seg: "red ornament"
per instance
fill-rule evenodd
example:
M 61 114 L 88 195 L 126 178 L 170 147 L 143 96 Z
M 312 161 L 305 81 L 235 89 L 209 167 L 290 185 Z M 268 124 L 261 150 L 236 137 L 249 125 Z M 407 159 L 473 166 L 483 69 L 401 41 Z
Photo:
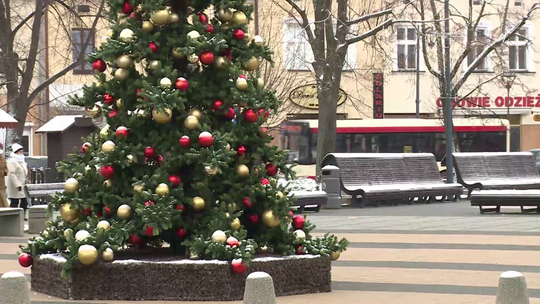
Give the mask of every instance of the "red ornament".
M 245 197 L 243 200 L 243 205 L 248 208 L 249 208 L 253 207 L 253 202 L 251 201 L 250 200 L 248 197 Z
M 200 55 L 199 59 L 203 65 L 209 65 L 213 63 L 214 61 L 214 55 L 212 52 L 206 51 Z
M 270 163 L 265 166 L 267 175 L 271 176 L 275 176 L 277 174 L 278 170 L 276 166 Z
M 148 201 L 146 201 L 144 205 L 147 207 L 150 206 L 155 206 L 155 202 L 150 200 Z
M 270 183 L 270 181 L 269 180 L 265 178 L 261 178 L 261 185 L 269 185 Z
M 254 109 L 248 109 L 244 114 L 245 120 L 251 123 L 257 122 L 258 119 L 258 115 L 252 110 Z
M 164 156 L 159 155 L 157 159 L 157 163 L 159 167 L 160 166 L 162 165 L 164 160 L 163 157 Z
M 207 17 L 204 13 L 200 13 L 198 16 L 199 16 L 199 22 L 202 22 L 200 23 L 206 24 L 208 21 Z
M 177 79 L 175 83 L 175 87 L 179 90 L 183 91 L 187 91 L 189 88 L 189 84 L 187 80 L 185 78 L 181 77 Z
M 102 166 L 100 172 L 102 176 L 106 179 L 108 179 L 114 176 L 115 171 L 113 166 L 109 165 L 104 165 L 106 166 Z
M 98 211 L 96 211 L 95 215 L 97 219 L 98 217 L 98 219 L 102 217 L 102 213 Z
M 227 237 L 226 244 L 228 245 L 232 248 L 237 247 L 239 246 L 239 242 L 238 239 L 235 238 L 231 236 L 228 239 Z
M 87 216 L 90 216 L 92 213 L 92 211 L 90 207 L 87 207 L 83 209 L 83 214 Z
M 108 206 L 104 207 L 105 215 L 105 217 L 109 218 L 111 215 L 111 211 L 110 207 L 106 207 Z
M 89 143 L 84 143 L 81 148 L 81 151 L 84 153 L 88 153 L 90 148 L 93 146 Z
M 291 220 L 294 216 L 294 215 L 293 211 L 289 211 L 289 216 L 290 214 Z
M 301 255 L 305 254 L 301 245 L 299 245 L 296 249 L 296 253 L 297 255 Z
M 230 60 L 232 60 L 232 53 L 230 49 L 226 49 L 224 50 L 220 53 L 221 55 L 226 57 Z
M 263 115 L 264 118 L 268 118 L 269 114 L 269 112 L 267 110 L 263 109 L 259 109 L 258 114 L 259 116 Z
M 295 215 L 297 216 L 293 216 L 292 221 L 293 219 L 292 224 L 293 228 L 298 229 L 303 229 L 304 225 L 305 219 L 302 215 Z
M 149 48 L 151 49 L 152 53 L 156 53 L 158 51 L 158 47 L 157 46 L 154 42 L 150 42 L 148 45 Z
M 185 239 L 186 238 L 188 234 L 186 230 L 183 228 L 179 228 L 176 232 L 176 236 L 181 239 Z
M 246 153 L 246 148 L 244 146 L 240 146 L 237 150 L 237 153 L 240 155 L 245 155 Z
M 256 214 L 251 214 L 253 215 L 249 215 L 248 219 L 251 224 L 256 224 L 259 220 L 259 216 Z
M 111 118 L 115 117 L 118 113 L 118 110 L 113 110 L 109 112 L 108 117 Z
M 119 126 L 116 130 L 116 136 L 118 137 L 122 137 L 127 138 L 129 133 L 129 129 L 127 127 L 123 126 Z
M 136 94 L 137 98 L 141 98 L 142 97 L 144 101 L 148 101 L 147 100 L 146 96 L 145 98 L 142 92 L 138 87 L 136 90 Z
M 112 95 L 108 94 L 104 94 L 103 97 L 103 102 L 108 105 L 112 105 L 114 102 L 114 97 Z
M 230 119 L 234 119 L 236 114 L 234 109 L 233 108 L 229 108 L 226 114 L 225 113 L 225 118 Z
M 179 186 L 181 182 L 181 180 L 180 176 L 176 175 L 170 175 L 169 177 L 169 181 L 172 185 L 175 188 Z
M 132 5 L 127 1 L 124 1 L 122 8 L 122 13 L 128 15 L 132 13 L 134 9 Z
M 223 106 L 223 102 L 221 100 L 217 100 L 213 103 L 212 108 L 212 110 L 218 110 Z
M 141 244 L 141 240 L 139 236 L 131 234 L 129 238 L 129 242 L 135 245 L 139 245 Z
M 137 18 L 138 19 L 142 18 L 141 17 L 141 15 L 135 12 L 132 12 L 129 17 L 133 19 Z
M 245 75 L 242 74 L 238 76 L 240 77 L 238 78 L 247 79 Z
M 154 232 L 152 227 L 151 226 L 147 226 L 145 230 L 145 234 L 149 237 L 153 237 L 154 236 Z
M 25 268 L 28 267 L 32 266 L 33 262 L 33 257 L 31 254 L 27 253 L 21 253 L 19 256 L 18 260 L 20 265 Z
M 260 130 L 261 136 L 266 136 L 267 132 L 267 129 L 265 127 L 261 127 Z
M 175 209 L 183 211 L 185 210 L 185 206 L 184 205 L 176 204 L 175 205 Z
M 186 135 L 185 135 L 180 138 L 179 143 L 181 147 L 189 147 L 190 145 L 190 138 Z
M 245 35 L 244 31 L 240 29 L 236 29 L 235 31 L 234 29 L 233 35 L 236 40 L 244 40 L 245 36 Z
M 203 27 L 205 28 L 205 32 L 212 33 L 214 33 L 214 28 L 212 24 L 207 24 Z
M 101 59 L 97 59 L 97 60 L 93 62 L 92 66 L 93 70 L 96 70 L 100 72 L 104 72 L 106 70 L 107 66 L 105 62 Z
M 144 156 L 148 158 L 154 158 L 156 155 L 155 149 L 153 147 L 149 146 L 145 148 L 144 152 Z
M 243 273 L 247 270 L 247 266 L 244 266 L 241 259 L 236 259 L 232 261 L 231 265 L 234 272 L 239 274 Z
M 208 147 L 212 145 L 213 143 L 213 137 L 209 132 L 203 131 L 205 132 L 201 132 L 199 136 L 199 144 L 203 147 Z

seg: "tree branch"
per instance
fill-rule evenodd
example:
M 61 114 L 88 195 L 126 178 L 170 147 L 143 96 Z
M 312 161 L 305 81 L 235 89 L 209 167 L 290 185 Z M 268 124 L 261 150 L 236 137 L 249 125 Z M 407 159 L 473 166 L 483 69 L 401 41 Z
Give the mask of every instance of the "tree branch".
M 350 20 L 344 23 L 348 26 L 349 26 L 362 22 L 369 20 L 369 19 L 387 15 L 392 14 L 393 10 L 392 9 L 389 9 L 385 10 L 369 14 L 361 16 L 361 17 L 354 19 L 353 19 Z
M 394 23 L 393 19 L 391 18 L 385 21 L 377 26 L 366 32 L 360 35 L 346 40 L 346 41 L 345 45 L 349 45 L 363 40 L 367 38 L 376 34 L 382 30 L 385 29 Z

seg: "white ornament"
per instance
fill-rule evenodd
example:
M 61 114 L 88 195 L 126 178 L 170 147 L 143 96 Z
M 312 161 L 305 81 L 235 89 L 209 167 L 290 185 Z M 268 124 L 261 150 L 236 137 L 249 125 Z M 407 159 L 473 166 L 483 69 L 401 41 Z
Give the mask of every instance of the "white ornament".
M 220 230 L 216 230 L 212 235 L 211 240 L 212 238 L 212 242 L 225 243 L 227 238 L 225 233 L 224 232 Z
M 200 37 L 200 33 L 198 31 L 194 30 L 191 31 L 187 34 L 188 38 L 195 40 L 199 38 Z
M 99 222 L 98 221 L 97 228 L 105 229 L 103 230 L 109 230 L 110 228 L 110 223 L 108 221 L 104 220 L 103 220 Z
M 171 88 L 172 84 L 172 82 L 169 78 L 165 77 L 160 80 L 160 87 L 164 89 Z
M 300 229 L 294 231 L 294 234 L 296 238 L 296 240 L 300 240 L 305 239 L 306 235 L 304 231 Z
M 125 29 L 121 31 L 119 38 L 120 40 L 125 42 L 129 42 L 133 40 L 133 36 L 134 34 L 132 30 L 130 29 Z
M 85 230 L 79 230 L 75 235 L 75 239 L 80 242 L 82 242 L 86 240 L 87 238 L 91 236 L 89 232 Z
M 264 40 L 261 36 L 257 35 L 253 38 L 253 43 L 259 46 L 260 46 L 264 44 Z

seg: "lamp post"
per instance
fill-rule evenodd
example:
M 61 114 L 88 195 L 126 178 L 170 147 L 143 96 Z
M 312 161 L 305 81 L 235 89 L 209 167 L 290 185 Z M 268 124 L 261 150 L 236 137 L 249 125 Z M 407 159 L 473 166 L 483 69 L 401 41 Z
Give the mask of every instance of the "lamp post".
M 507 115 L 510 115 L 510 89 L 511 89 L 516 78 L 516 75 L 513 73 L 505 72 L 501 77 L 507 90 L 507 97 L 506 101 L 507 105 Z
M 446 155 L 447 175 L 447 183 L 453 183 L 453 139 L 452 128 L 451 85 L 450 56 L 450 19 L 449 0 L 444 0 L 445 32 L 445 91 L 446 99 L 444 104 L 445 128 Z

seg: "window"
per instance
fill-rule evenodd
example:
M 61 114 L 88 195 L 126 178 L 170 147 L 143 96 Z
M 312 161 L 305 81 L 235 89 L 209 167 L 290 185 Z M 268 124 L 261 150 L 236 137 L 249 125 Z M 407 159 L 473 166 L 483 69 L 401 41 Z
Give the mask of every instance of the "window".
M 515 6 L 522 6 L 522 1 L 515 1 Z
M 410 28 L 402 27 L 397 29 L 397 70 L 416 70 L 417 66 L 416 57 L 416 42 L 417 44 L 416 29 L 414 28 Z
M 481 4 L 481 0 L 473 0 L 473 5 L 480 5 Z
M 309 70 L 312 62 L 314 61 L 311 47 L 307 39 L 304 29 L 296 22 L 288 22 L 284 24 L 284 67 L 288 70 Z
M 529 66 L 528 62 L 529 58 L 528 45 L 528 28 L 521 28 L 516 35 L 512 36 L 507 43 L 508 45 L 509 60 L 508 63 L 510 70 L 527 71 Z
M 85 50 L 84 57 L 85 58 L 94 51 L 95 47 L 95 32 L 91 29 L 72 29 L 73 61 L 74 63 L 78 59 L 81 54 L 82 48 L 88 36 L 90 40 Z M 93 74 L 92 64 L 83 60 L 73 70 L 74 74 Z
M 32 156 L 33 154 L 33 139 L 32 134 L 33 123 L 31 122 L 25 122 L 24 130 L 23 131 L 23 135 L 21 138 L 21 144 L 23 147 L 25 157 L 26 156 Z
M 472 65 L 474 61 L 484 50 L 485 46 L 488 42 L 489 33 L 487 28 L 477 28 L 471 44 L 472 44 L 472 49 L 468 56 L 467 63 L 468 61 L 468 66 Z M 486 62 L 486 58 L 482 58 L 479 64 L 476 68 L 476 71 L 487 71 L 488 67 Z

